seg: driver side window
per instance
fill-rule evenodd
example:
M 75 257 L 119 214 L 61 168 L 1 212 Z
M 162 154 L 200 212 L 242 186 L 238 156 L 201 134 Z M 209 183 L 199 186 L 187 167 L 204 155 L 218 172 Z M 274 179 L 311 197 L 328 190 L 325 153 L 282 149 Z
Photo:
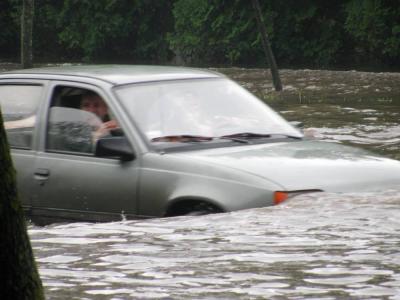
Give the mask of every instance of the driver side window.
M 104 100 L 96 93 L 90 90 L 78 88 L 59 86 L 54 91 L 48 118 L 47 131 L 46 151 L 51 152 L 58 152 L 76 154 L 92 155 L 95 153 L 96 141 L 100 138 L 110 135 L 113 128 L 118 126 L 116 121 L 111 119 L 108 107 Z

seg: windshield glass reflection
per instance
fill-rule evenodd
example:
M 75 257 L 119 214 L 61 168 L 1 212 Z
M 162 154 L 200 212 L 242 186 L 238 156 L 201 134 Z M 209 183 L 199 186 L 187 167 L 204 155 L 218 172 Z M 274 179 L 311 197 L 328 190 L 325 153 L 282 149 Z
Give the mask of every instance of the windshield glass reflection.
M 200 80 L 185 80 L 130 85 L 117 88 L 116 92 L 128 112 L 139 127 L 150 141 L 157 142 L 167 142 L 168 140 L 159 137 L 182 136 L 211 137 L 218 137 L 243 133 L 259 134 L 260 135 L 279 134 L 298 137 L 303 135 L 294 128 L 270 108 L 237 84 L 227 79 L 202 79 Z

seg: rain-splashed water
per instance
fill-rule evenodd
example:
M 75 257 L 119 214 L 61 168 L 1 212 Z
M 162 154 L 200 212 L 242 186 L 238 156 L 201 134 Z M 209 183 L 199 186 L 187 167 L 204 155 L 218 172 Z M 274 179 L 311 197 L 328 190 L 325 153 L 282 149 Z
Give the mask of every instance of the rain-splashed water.
M 78 223 L 50 225 L 46 227 L 30 226 L 29 231 L 48 299 L 300 299 L 400 299 L 400 191 L 393 190 L 380 193 L 334 194 L 321 193 L 298 196 L 279 206 L 216 215 L 95 224 Z M 293 83 L 286 86 L 287 102 L 272 101 L 272 105 L 288 120 L 304 122 L 305 132 L 318 138 L 345 143 L 365 148 L 400 160 L 400 131 L 397 83 L 400 77 L 393 74 L 381 75 L 389 81 L 378 80 L 380 88 L 364 73 L 351 83 L 341 72 L 322 82 L 319 73 L 308 81 L 300 76 L 291 78 Z M 256 92 L 271 89 L 241 70 L 230 70 L 236 78 Z M 324 85 L 332 89 L 324 95 L 324 101 L 319 101 Z M 362 101 L 354 101 L 353 97 L 361 97 Z M 337 97 L 332 96 L 336 87 Z M 372 88 L 369 92 L 361 93 L 368 88 Z

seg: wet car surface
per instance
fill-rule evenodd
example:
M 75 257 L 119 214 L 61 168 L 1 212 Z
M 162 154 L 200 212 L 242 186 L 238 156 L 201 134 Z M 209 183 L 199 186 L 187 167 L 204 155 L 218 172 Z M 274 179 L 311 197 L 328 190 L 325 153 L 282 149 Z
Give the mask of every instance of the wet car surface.
M 2 110 L 17 172 L 22 201 L 31 217 L 48 221 L 63 220 L 104 221 L 128 218 L 156 217 L 231 211 L 272 205 L 298 194 L 321 191 L 332 192 L 374 191 L 398 186 L 400 181 L 400 162 L 336 143 L 305 139 L 301 133 L 258 99 L 222 75 L 209 71 L 181 68 L 145 66 L 78 66 L 24 70 L 1 74 L 0 79 L 0 90 Z M 102 98 L 108 108 L 109 119 L 115 120 L 119 127 L 99 136 L 95 135 L 105 122 L 94 113 L 82 110 L 79 102 L 88 91 Z

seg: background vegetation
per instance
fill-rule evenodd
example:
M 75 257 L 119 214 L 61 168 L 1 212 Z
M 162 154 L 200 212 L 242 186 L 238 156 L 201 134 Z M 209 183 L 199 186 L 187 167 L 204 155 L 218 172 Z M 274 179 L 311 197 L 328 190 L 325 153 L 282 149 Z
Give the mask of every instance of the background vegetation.
M 65 62 L 156 63 L 163 64 L 176 63 L 194 65 L 265 67 L 265 60 L 251 2 L 247 0 L 157 0 L 35 0 L 34 47 L 34 62 Z M 340 68 L 358 67 L 400 70 L 400 6 L 398 0 L 338 0 L 332 1 L 310 0 L 260 0 L 270 40 L 279 67 Z M 0 61 L 19 61 L 20 0 L 1 0 L 0 8 Z

